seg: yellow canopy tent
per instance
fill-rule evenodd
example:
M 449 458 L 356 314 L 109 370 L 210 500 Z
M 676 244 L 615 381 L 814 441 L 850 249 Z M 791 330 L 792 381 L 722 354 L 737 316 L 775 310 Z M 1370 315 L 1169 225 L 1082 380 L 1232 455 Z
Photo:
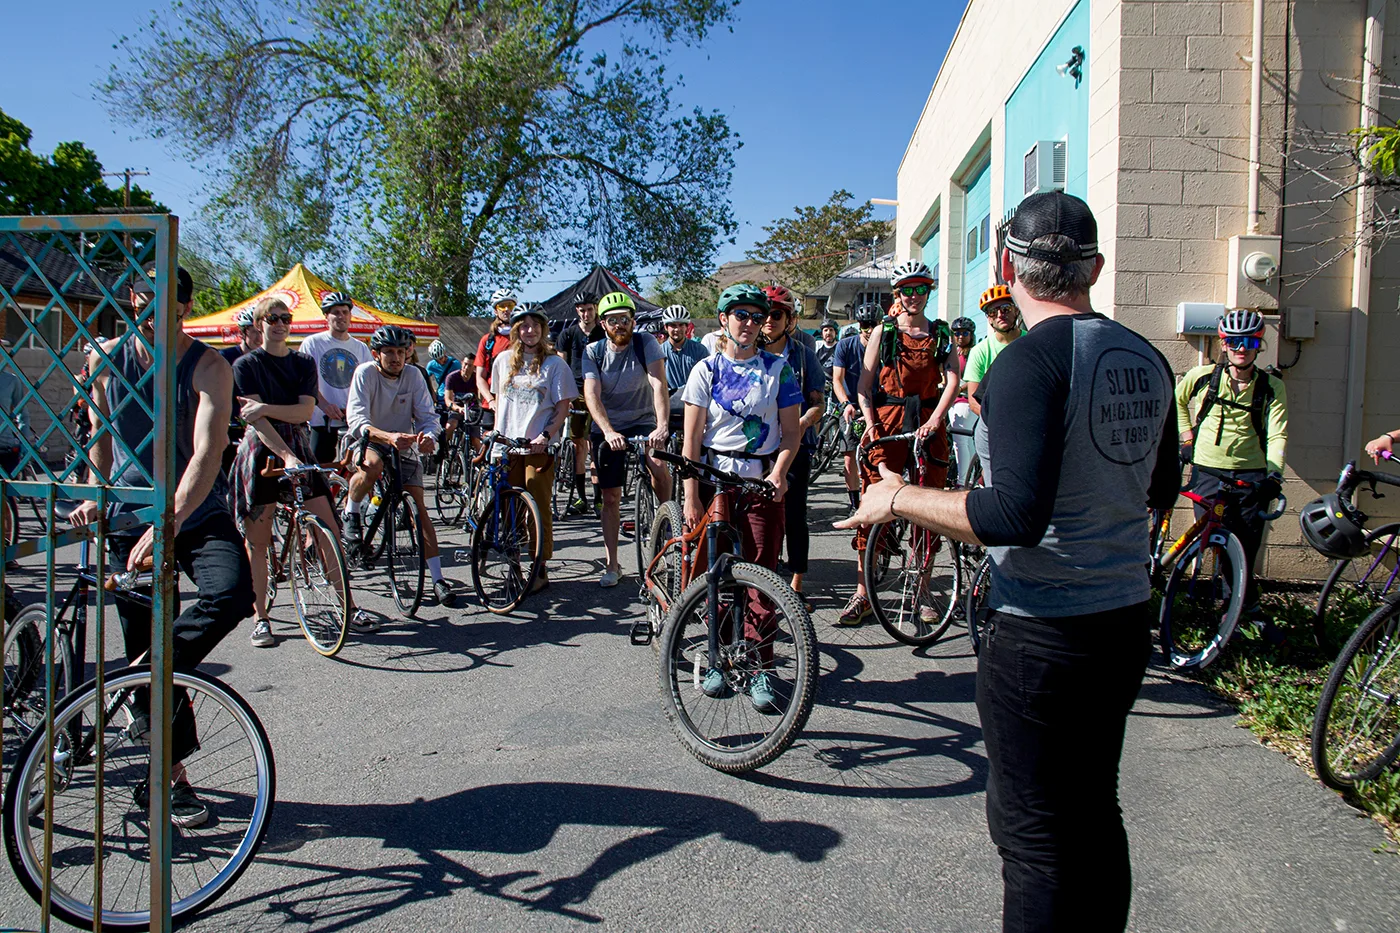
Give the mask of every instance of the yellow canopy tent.
M 334 289 L 299 262 L 280 280 L 256 296 L 218 312 L 184 322 L 183 328 L 188 334 L 211 343 L 233 344 L 238 341 L 238 329 L 234 322 L 235 314 L 266 297 L 279 297 L 289 308 L 293 316 L 289 341 L 295 343 L 309 335 L 327 329 L 319 304 L 323 296 Z M 375 309 L 356 301 L 352 305 L 352 312 L 349 330 L 352 335 L 366 337 L 385 324 L 396 324 L 411 330 L 421 341 L 439 336 L 439 326 Z

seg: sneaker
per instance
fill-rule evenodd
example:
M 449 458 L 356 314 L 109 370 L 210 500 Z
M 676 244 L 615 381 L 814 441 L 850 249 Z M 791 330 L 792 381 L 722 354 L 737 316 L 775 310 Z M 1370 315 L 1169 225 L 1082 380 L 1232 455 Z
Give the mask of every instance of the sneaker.
M 929 626 L 936 626 L 940 620 L 938 612 L 934 607 L 922 604 L 919 608 L 919 615 L 922 623 Z
M 728 685 L 722 672 L 717 669 L 710 669 L 705 675 L 702 681 L 701 690 L 707 697 L 716 699 L 724 697 L 728 692 Z
M 440 579 L 433 582 L 433 592 L 438 605 L 444 608 L 451 608 L 455 605 L 456 597 L 455 593 L 450 584 L 444 579 Z
M 600 585 L 605 588 L 610 588 L 615 587 L 619 584 L 621 576 L 620 569 L 609 569 L 600 577 Z
M 342 543 L 347 561 L 358 555 L 362 546 L 362 537 L 361 516 L 357 514 L 346 513 L 343 517 L 342 538 Z
M 538 592 L 548 587 L 550 583 L 546 567 L 540 567 L 537 571 L 531 592 Z
M 579 496 L 572 499 L 566 508 L 566 515 L 580 515 L 585 514 L 588 510 L 588 505 L 586 501 L 583 497 Z
M 271 631 L 270 620 L 266 618 L 256 620 L 250 639 L 251 646 L 262 648 L 274 646 L 276 641 Z
M 849 601 L 837 619 L 837 625 L 853 627 L 861 625 L 863 621 L 871 612 L 870 602 L 864 594 L 854 594 Z
M 125 731 L 130 741 L 137 743 L 145 743 L 149 742 L 150 726 L 150 720 L 148 712 L 127 708 L 129 723 Z
M 179 781 L 172 786 L 170 805 L 171 823 L 178 827 L 187 829 L 201 826 L 209 819 L 210 809 L 198 796 L 188 781 Z M 133 790 L 133 800 L 139 809 L 149 812 L 149 788 L 148 781 L 143 779 Z
M 760 672 L 754 679 L 750 686 L 748 693 L 753 708 L 758 712 L 765 715 L 776 715 L 779 711 L 776 702 L 776 697 L 772 689 L 769 676 L 766 672 Z
M 601 518 L 602 510 L 602 504 L 601 500 L 596 500 L 593 506 L 593 510 L 596 517 Z
M 363 609 L 356 609 L 350 620 L 348 627 L 350 631 L 359 634 L 368 634 L 378 631 L 381 624 L 376 616 Z

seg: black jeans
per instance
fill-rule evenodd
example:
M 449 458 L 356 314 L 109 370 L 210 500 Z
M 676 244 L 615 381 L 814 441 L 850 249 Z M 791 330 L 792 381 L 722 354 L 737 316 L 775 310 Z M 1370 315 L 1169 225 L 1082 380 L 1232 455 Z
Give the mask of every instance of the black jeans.
M 1066 931 L 1101 933 L 1125 929 L 1131 896 L 1131 872 L 1127 837 L 1118 803 L 1118 774 L 1127 716 L 1136 698 L 1149 660 L 1151 616 L 1146 603 L 1098 614 L 1056 619 L 1033 619 L 994 612 L 979 659 L 975 694 L 989 762 L 987 813 L 990 834 L 1003 859 L 1003 933 Z
M 194 528 L 182 530 L 174 539 L 177 565 L 194 581 L 198 594 L 195 602 L 181 611 L 177 583 L 173 632 L 173 668 L 180 671 L 192 671 L 229 632 L 254 613 L 251 570 L 244 545 L 231 516 L 221 512 L 206 519 Z M 125 655 L 129 661 L 149 650 L 152 637 L 151 609 L 122 600 L 115 600 L 124 634 Z M 181 761 L 199 747 L 196 724 L 184 689 L 176 689 L 172 760 Z M 114 569 L 122 569 L 138 537 L 108 537 Z M 142 709 L 148 708 L 148 691 L 137 692 L 136 703 Z
M 803 445 L 799 449 L 787 473 L 788 487 L 783 500 L 785 515 L 785 529 L 788 569 L 795 574 L 807 574 L 809 566 L 810 538 L 807 510 L 811 457 L 811 449 Z

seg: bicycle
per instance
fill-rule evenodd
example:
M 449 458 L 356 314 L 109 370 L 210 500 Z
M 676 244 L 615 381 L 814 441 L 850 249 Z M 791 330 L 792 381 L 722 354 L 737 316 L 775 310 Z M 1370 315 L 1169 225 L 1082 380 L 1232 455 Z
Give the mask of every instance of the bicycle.
M 1329 637 L 1328 626 L 1329 603 L 1334 614 L 1357 615 L 1370 612 L 1392 592 L 1400 575 L 1400 523 L 1390 522 L 1366 533 L 1367 553 L 1357 558 L 1337 560 L 1320 591 L 1314 614 L 1314 636 L 1320 649 L 1326 652 L 1335 646 Z M 1377 489 L 1378 484 L 1400 486 L 1400 477 L 1358 469 L 1355 460 L 1343 466 L 1336 487 L 1336 495 L 1347 503 L 1352 503 L 1355 490 L 1369 484 L 1372 499 L 1385 498 Z
M 378 447 L 383 461 L 383 469 L 365 510 L 361 562 L 366 570 L 371 570 L 383 554 L 388 553 L 387 565 L 393 597 L 398 609 L 411 618 L 421 604 L 425 584 L 426 564 L 424 536 L 415 500 L 406 493 L 401 481 L 403 454 L 396 448 Z M 355 462 L 362 468 L 370 438 L 366 430 L 360 438 Z
M 1163 552 L 1156 545 L 1152 573 L 1166 576 L 1159 617 L 1160 642 L 1165 658 L 1177 670 L 1203 669 L 1217 657 L 1233 635 L 1242 612 L 1247 583 L 1247 557 L 1237 536 L 1227 528 L 1227 517 L 1235 510 L 1255 504 L 1254 483 L 1230 479 L 1220 491 L 1207 497 L 1183 488 L 1182 495 L 1203 509 L 1203 514 Z M 1278 518 L 1286 508 L 1286 496 L 1278 495 L 1278 509 L 1263 516 L 1266 522 Z M 1161 542 L 1168 538 L 1163 526 L 1155 526 Z
M 814 484 L 818 478 L 829 469 L 836 458 L 841 452 L 841 409 L 835 405 L 834 396 L 828 383 L 826 398 L 826 408 L 816 428 L 817 444 L 811 455 L 809 478 L 809 484 Z
M 646 618 L 633 626 L 632 642 L 648 643 L 658 635 L 654 621 L 665 618 L 659 631 L 659 687 L 666 716 L 683 747 L 706 766 L 728 773 L 743 773 L 768 764 L 786 750 L 805 726 L 814 702 L 818 669 L 816 638 L 810 617 L 798 597 L 773 570 L 744 560 L 736 554 L 741 538 L 730 517 L 746 497 L 773 497 L 773 487 L 766 481 L 742 477 L 663 450 L 655 456 L 677 467 L 681 478 L 695 477 L 715 486 L 715 494 L 697 527 L 683 531 L 679 506 L 670 501 L 657 513 L 650 536 L 657 549 L 645 571 L 645 592 L 650 601 Z M 762 713 L 736 698 L 749 694 L 762 679 L 775 697 L 773 706 Z M 723 678 L 721 690 L 706 692 L 714 673 Z M 773 612 L 771 622 L 753 618 L 757 610 Z
M 476 499 L 478 505 L 468 519 L 471 535 L 470 560 L 473 585 L 484 607 L 493 613 L 506 614 L 514 610 L 533 589 L 539 566 L 541 523 L 539 506 L 525 488 L 510 484 L 507 457 L 511 451 L 528 451 L 532 443 L 527 439 L 513 439 L 493 432 L 484 439 L 477 460 L 487 462 L 479 467 Z M 491 456 L 492 448 L 498 444 L 505 448 L 506 456 Z M 546 451 L 553 456 L 557 450 L 552 444 Z
M 960 544 L 904 519 L 896 519 L 870 527 L 864 553 L 864 581 L 873 613 L 889 635 L 901 643 L 913 646 L 928 646 L 944 635 L 960 605 L 963 583 L 963 562 Z M 920 444 L 916 432 L 910 432 L 883 437 L 861 446 L 862 462 L 870 469 L 869 454 L 874 447 L 907 442 L 914 457 L 909 476 L 916 485 L 932 466 L 949 466 L 948 461 L 927 456 L 924 447 L 932 433 Z
M 457 525 L 461 523 L 469 502 L 469 491 L 472 485 L 474 461 L 468 442 L 469 429 L 467 423 L 468 418 L 464 416 L 453 436 L 451 443 L 442 450 L 436 472 L 434 491 L 434 502 L 439 520 L 448 525 Z
M 627 476 L 625 488 L 633 498 L 633 518 L 631 522 L 631 534 L 639 573 L 649 565 L 652 554 L 648 547 L 648 534 L 661 504 L 655 490 L 651 473 L 646 464 L 648 452 L 652 453 L 649 436 L 627 437 L 628 453 Z M 678 475 L 676 468 L 671 468 L 672 499 L 677 500 Z M 680 446 L 681 432 L 672 431 L 667 444 L 668 449 Z M 627 533 L 627 523 L 620 524 L 620 532 Z
M 326 657 L 333 657 L 340 651 L 347 633 L 351 612 L 347 591 L 349 580 L 347 565 L 339 541 L 339 528 L 333 529 L 305 507 L 302 477 L 336 473 L 336 465 L 305 464 L 289 468 L 277 468 L 268 463 L 261 472 L 264 477 L 285 478 L 291 482 L 295 505 L 278 504 L 274 522 L 277 532 L 268 550 L 269 576 L 269 597 L 273 592 L 273 580 L 289 579 L 293 603 L 301 629 L 314 650 Z
M 144 708 L 154 677 L 142 654 L 131 666 L 107 673 L 99 663 L 97 676 L 53 702 L 61 678 L 81 670 L 88 592 L 103 585 L 115 598 L 150 606 L 150 597 L 137 589 L 150 585 L 150 571 L 114 574 L 102 582 L 90 566 L 85 541 L 74 586 L 50 626 L 42 605 L 29 607 L 17 617 L 6 637 L 5 721 L 28 730 L 9 775 L 0 821 L 7 857 L 22 887 L 39 904 L 49 896 L 52 915 L 72 925 L 92 929 L 97 919 L 107 929 L 146 929 L 149 925 L 149 717 Z M 217 818 L 197 826 L 171 827 L 171 918 L 185 920 L 220 897 L 245 871 L 266 835 L 275 798 L 275 761 L 264 727 L 246 701 L 220 680 L 193 670 L 174 672 L 175 724 L 196 723 L 205 740 L 180 762 L 188 779 L 217 807 Z M 67 670 L 48 681 L 42 673 L 50 656 Z M 9 663 L 12 644 L 18 661 L 27 656 L 31 674 Z M 99 864 L 95 849 L 98 828 L 103 841 Z

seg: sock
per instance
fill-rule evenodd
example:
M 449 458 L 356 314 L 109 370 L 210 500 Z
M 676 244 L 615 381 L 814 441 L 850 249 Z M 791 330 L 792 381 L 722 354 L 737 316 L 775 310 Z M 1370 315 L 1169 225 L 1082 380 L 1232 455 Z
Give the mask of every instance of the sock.
M 347 503 L 345 509 L 345 515 L 360 515 L 363 504 L 363 500 L 358 501 L 347 497 Z
M 602 500 L 601 489 L 598 483 L 593 483 L 594 500 L 595 506 L 601 504 Z
M 441 555 L 433 557 L 427 558 L 426 562 L 434 583 L 444 579 L 441 567 Z
M 848 495 L 851 507 L 856 508 L 859 504 L 859 494 L 858 490 L 848 490 Z
M 586 499 L 586 489 L 585 474 L 581 473 L 574 473 L 574 489 L 577 497 L 581 499 Z

